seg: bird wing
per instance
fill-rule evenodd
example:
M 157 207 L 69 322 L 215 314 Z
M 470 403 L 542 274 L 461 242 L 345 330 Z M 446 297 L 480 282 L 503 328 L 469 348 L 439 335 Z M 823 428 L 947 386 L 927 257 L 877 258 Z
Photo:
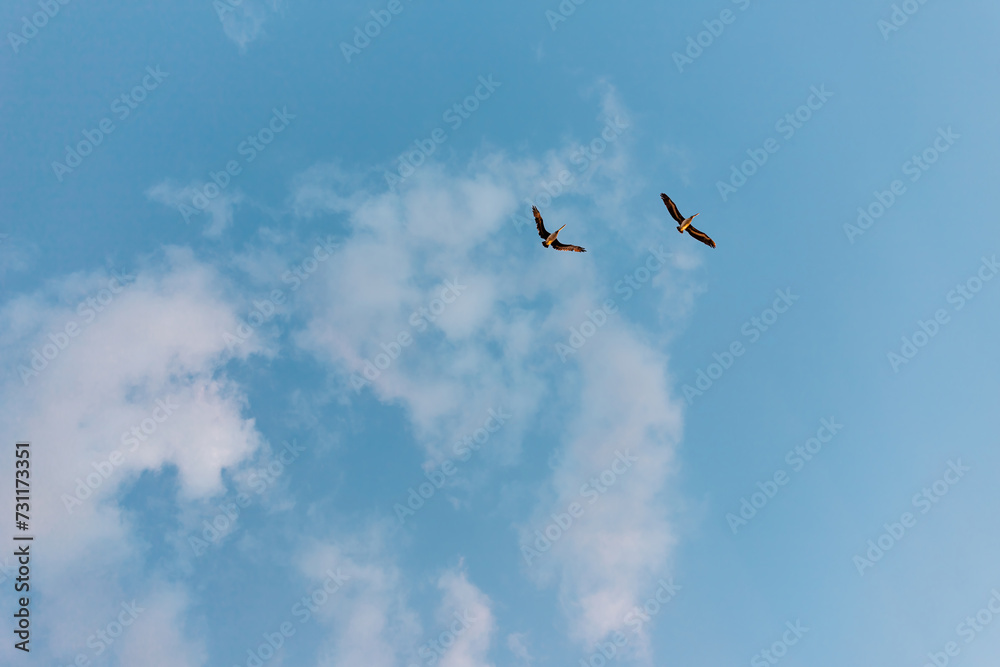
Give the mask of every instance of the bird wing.
M 666 206 L 672 217 L 679 223 L 683 223 L 685 219 L 680 213 L 673 201 L 665 194 L 661 192 L 661 198 Z
M 574 245 L 565 244 L 557 240 L 550 246 L 557 250 L 579 252 L 586 252 L 586 250 L 582 247 Z
M 549 232 L 545 229 L 542 218 L 537 208 L 533 206 L 532 208 L 536 224 L 537 229 L 540 236 L 543 240 L 547 240 L 549 236 Z
M 692 237 L 713 248 L 717 247 L 716 246 L 715 242 L 706 234 L 691 225 L 689 225 L 686 230 Z

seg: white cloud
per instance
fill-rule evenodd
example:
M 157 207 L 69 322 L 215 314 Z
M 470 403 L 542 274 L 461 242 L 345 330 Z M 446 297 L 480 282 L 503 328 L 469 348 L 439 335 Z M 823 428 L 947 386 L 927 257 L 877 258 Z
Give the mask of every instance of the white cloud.
M 444 651 L 440 658 L 440 667 L 485 667 L 490 664 L 486 659 L 496 628 L 489 597 L 468 581 L 466 572 L 458 570 L 449 570 L 438 579 L 438 588 L 444 593 L 436 615 L 438 627 L 443 629 L 438 635 L 438 639 L 445 637 L 441 644 Z M 453 640 L 450 647 L 444 647 Z
M 349 373 L 362 374 L 388 347 L 391 354 L 401 335 L 412 344 L 399 350 L 391 366 L 377 377 L 373 388 L 385 402 L 399 401 L 407 407 L 421 436 L 439 443 L 479 427 L 486 409 L 499 406 L 522 413 L 529 409 L 541 385 L 521 369 L 509 369 L 522 380 L 519 395 L 507 390 L 503 354 L 475 341 L 502 345 L 505 329 L 522 327 L 532 316 L 528 313 L 514 313 L 504 322 L 494 317 L 498 303 L 514 299 L 517 291 L 536 291 L 527 282 L 527 269 L 505 284 L 496 281 L 495 266 L 503 262 L 498 253 L 484 248 L 501 230 L 514 199 L 494 185 L 471 180 L 452 191 L 446 188 L 415 192 L 411 198 L 377 197 L 350 215 L 355 233 L 302 293 L 309 324 L 295 338 L 302 347 Z M 494 210 L 476 212 L 476 199 L 494 200 Z M 430 203 L 439 208 L 441 229 L 434 228 L 434 212 L 425 208 Z M 463 414 L 473 402 L 475 415 Z M 479 244 L 483 257 L 470 252 Z M 513 258 L 513 265 L 524 265 L 526 260 Z
M 550 536 L 556 536 L 551 548 L 531 559 L 525 569 L 539 581 L 558 580 L 561 598 L 570 617 L 574 636 L 588 646 L 622 626 L 625 614 L 645 592 L 653 578 L 665 571 L 675 539 L 668 519 L 664 491 L 670 481 L 675 445 L 680 441 L 681 413 L 679 403 L 671 396 L 667 384 L 666 359 L 624 326 L 609 324 L 580 352 L 579 392 L 573 394 L 579 409 L 567 417 L 568 437 L 549 490 L 521 532 L 521 543 L 534 547 L 538 539 L 535 532 L 555 523 L 551 514 L 567 515 L 570 504 L 578 502 L 583 514 L 564 530 L 552 528 Z M 637 459 L 626 468 L 618 454 Z M 610 468 L 612 475 L 600 476 Z M 580 491 L 588 483 L 588 492 Z
M 220 275 L 195 259 L 190 251 L 169 247 L 161 258 L 146 261 L 131 280 L 100 272 L 76 274 L 53 280 L 35 293 L 15 297 L 0 307 L 0 349 L 12 370 L 0 388 L 0 437 L 9 442 L 28 438 L 33 444 L 32 478 L 42 480 L 45 491 L 32 496 L 33 533 L 45 546 L 32 559 L 49 581 L 40 594 L 60 621 L 49 629 L 50 648 L 60 656 L 88 650 L 85 641 L 95 619 L 110 618 L 121 600 L 150 600 L 150 613 L 131 631 L 142 635 L 144 644 L 177 649 L 165 652 L 177 664 L 201 664 L 201 653 L 178 625 L 184 605 L 182 592 L 159 592 L 152 583 L 133 580 L 142 558 L 135 532 L 116 501 L 141 472 L 176 468 L 180 502 L 207 497 L 222 491 L 222 470 L 239 466 L 263 444 L 252 420 L 243 415 L 247 403 L 240 388 L 219 372 L 225 363 L 263 349 L 253 338 L 230 350 L 223 333 L 235 330 L 240 318 Z M 30 368 L 34 350 L 44 351 L 46 365 L 21 378 L 20 373 Z M 162 605 L 151 604 L 158 594 L 164 596 Z M 111 651 L 130 645 L 125 641 Z
M 621 273 L 597 245 L 629 224 L 623 206 L 639 183 L 623 137 L 544 211 L 549 225 L 568 223 L 569 241 L 591 246 L 587 255 L 543 250 L 533 226 L 514 227 L 511 215 L 526 208 L 524 198 L 571 167 L 575 141 L 536 160 L 487 153 L 458 175 L 429 162 L 393 193 L 367 191 L 359 185 L 367 177 L 322 164 L 297 177 L 289 206 L 299 220 L 330 214 L 343 218 L 341 241 L 291 301 L 294 346 L 313 356 L 336 379 L 341 405 L 354 399 L 350 378 L 377 371 L 363 390 L 403 410 L 430 463 L 452 454 L 451 443 L 483 425 L 488 408 L 502 408 L 513 416 L 483 454 L 507 465 L 518 463 L 522 437 L 544 424 L 560 437 L 558 462 L 539 488 L 522 487 L 512 538 L 523 542 L 579 496 L 581 482 L 611 466 L 620 450 L 640 459 L 524 574 L 540 586 L 556 586 L 572 640 L 587 647 L 621 626 L 623 617 L 668 565 L 674 540 L 668 516 L 669 483 L 681 425 L 680 405 L 670 394 L 664 334 L 635 324 L 624 307 L 566 364 L 559 360 L 554 346 L 608 297 Z M 90 607 L 111 614 L 130 586 L 124 580 L 142 570 L 139 543 L 117 500 L 141 473 L 176 470 L 181 522 L 223 491 L 223 470 L 235 474 L 266 447 L 246 409 L 245 392 L 223 372 L 227 362 L 276 351 L 259 333 L 231 350 L 223 334 L 236 331 L 242 312 L 221 275 L 176 247 L 138 269 L 134 281 L 111 298 L 25 385 L 15 373 L 0 389 L 7 411 L 0 418 L 0 437 L 45 443 L 56 456 L 38 460 L 37 473 L 54 491 L 35 503 L 39 532 L 52 546 L 39 559 L 66 592 L 53 604 L 63 620 L 52 628 L 52 646 L 62 657 L 79 645 Z M 406 581 L 377 525 L 362 539 L 312 543 L 298 566 L 314 585 L 332 568 L 342 568 L 352 579 L 315 617 L 326 632 L 320 664 L 388 667 L 421 661 L 420 646 L 452 628 L 456 612 L 474 618 L 439 657 L 442 667 L 485 667 L 497 630 L 491 602 L 459 565 L 436 578 L 440 602 L 423 622 L 410 601 L 416 584 Z M 68 276 L 0 306 L 0 351 L 22 366 L 83 314 L 74 305 L 105 291 L 109 277 L 100 272 Z M 139 586 L 158 611 L 113 649 L 128 663 L 146 644 L 168 652 L 190 640 L 181 664 L 203 664 L 206 651 L 185 625 L 186 592 L 151 582 Z M 691 303 L 676 260 L 646 287 L 644 298 L 665 313 Z M 285 251 L 269 247 L 241 255 L 230 264 L 261 285 L 286 261 Z M 207 236 L 223 233 L 243 195 L 235 191 L 211 200 Z M 178 187 L 166 182 L 147 191 L 150 199 L 172 206 L 190 202 L 197 186 Z M 101 483 L 69 514 L 62 503 L 88 476 Z M 619 251 L 646 260 L 647 241 L 621 233 Z M 627 116 L 611 89 L 603 89 L 601 118 Z M 531 662 L 523 635 L 508 635 L 507 645 L 518 661 Z M 282 234 L 263 229 L 264 242 L 286 242 Z M 87 575 L 98 570 L 116 572 L 109 583 Z M 162 420 L 165 402 L 178 406 Z M 123 459 L 110 466 L 115 449 Z
M 529 652 L 527 644 L 527 635 L 524 633 L 512 633 L 508 635 L 506 643 L 508 649 L 518 660 L 522 664 L 529 665 L 534 661 Z
M 411 586 L 385 553 L 386 547 L 381 529 L 374 527 L 361 539 L 342 539 L 336 543 L 315 543 L 306 550 L 300 560 L 300 569 L 314 582 L 320 582 L 330 570 L 340 569 L 349 579 L 344 588 L 336 593 L 336 603 L 322 606 L 316 616 L 328 631 L 317 662 L 323 667 L 346 667 L 362 664 L 378 667 L 401 667 L 405 665 L 434 663 L 446 667 L 493 667 L 486 659 L 497 629 L 490 599 L 470 581 L 461 564 L 442 573 L 436 582 L 440 600 L 426 626 L 422 626 L 418 614 L 410 607 Z
M 309 168 L 294 178 L 291 207 L 296 216 L 308 219 L 318 214 L 328 214 L 349 212 L 370 196 L 364 189 L 364 176 L 350 173 L 335 163 L 322 163 Z
M 264 32 L 264 26 L 270 14 L 281 11 L 283 7 L 283 0 L 243 0 L 239 3 L 235 0 L 220 0 L 215 6 L 226 36 L 239 46 L 241 54 L 246 52 L 246 46 L 259 38 Z
M 196 667 L 207 663 L 207 652 L 203 639 L 184 632 L 186 624 L 184 619 L 191 612 L 186 593 L 176 587 L 159 589 L 141 603 L 142 610 L 136 618 L 133 626 L 124 633 L 116 651 L 122 665 L 141 665 L 145 667 Z
M 668 335 L 633 324 L 624 310 L 614 316 L 566 365 L 560 362 L 553 347 L 609 296 L 621 270 L 602 275 L 599 247 L 583 255 L 542 250 L 533 227 L 514 228 L 509 216 L 524 207 L 522 193 L 538 191 L 541 179 L 551 181 L 568 163 L 576 142 L 566 141 L 566 148 L 548 153 L 542 161 L 514 160 L 495 153 L 473 161 L 466 173 L 454 176 L 432 162 L 425 165 L 394 193 L 348 193 L 349 178 L 316 171 L 299 179 L 293 197 L 299 216 L 326 212 L 346 216 L 349 232 L 335 258 L 302 295 L 307 325 L 293 340 L 340 373 L 346 397 L 352 393 L 348 377 L 360 377 L 383 354 L 378 374 L 364 390 L 403 409 L 432 462 L 450 453 L 444 445 L 480 426 L 484 409 L 501 404 L 516 416 L 500 435 L 508 453 L 517 451 L 521 437 L 557 408 L 564 438 L 552 478 L 529 503 L 536 508 L 520 522 L 522 540 L 578 496 L 582 482 L 612 465 L 619 449 L 641 460 L 526 573 L 541 585 L 556 582 L 573 639 L 587 647 L 622 626 L 624 615 L 668 565 L 674 539 L 666 510 L 674 450 L 681 434 L 681 405 L 670 393 L 667 359 L 661 348 Z M 606 238 L 598 226 L 626 227 L 623 205 L 642 181 L 631 168 L 625 139 L 610 145 L 589 178 L 578 179 L 543 212 L 554 228 L 571 221 L 569 242 Z M 691 301 L 689 291 L 673 285 L 679 262 L 673 260 L 645 290 L 661 309 L 682 308 Z M 411 318 L 438 298 L 445 280 L 458 280 L 466 289 L 420 331 Z M 602 117 L 628 118 L 611 89 L 603 86 Z M 626 234 L 621 243 L 643 261 L 648 255 L 647 242 Z M 394 348 L 400 332 L 413 336 L 411 346 Z
M 5 233 L 0 233 L 0 282 L 8 272 L 18 272 L 26 270 L 31 264 L 38 251 L 36 246 L 24 240 Z
M 147 197 L 151 200 L 172 207 L 176 207 L 186 223 L 196 219 L 203 213 L 209 215 L 210 221 L 203 231 L 205 236 L 215 238 L 221 236 L 222 232 L 232 225 L 235 208 L 244 201 L 244 195 L 239 189 L 223 190 L 210 200 L 204 195 L 206 182 L 196 182 L 186 186 L 178 186 L 169 181 L 165 181 L 146 190 Z
M 336 604 L 324 605 L 316 615 L 328 631 L 320 650 L 318 664 L 324 667 L 351 667 L 362 664 L 378 667 L 397 667 L 400 657 L 421 635 L 418 616 L 408 607 L 406 589 L 399 569 L 383 556 L 381 547 L 360 542 L 336 544 L 318 543 L 308 549 L 300 563 L 301 570 L 315 582 L 323 581 L 328 569 L 340 568 L 350 579 L 343 589 L 337 592 Z M 369 536 L 380 543 L 377 535 Z

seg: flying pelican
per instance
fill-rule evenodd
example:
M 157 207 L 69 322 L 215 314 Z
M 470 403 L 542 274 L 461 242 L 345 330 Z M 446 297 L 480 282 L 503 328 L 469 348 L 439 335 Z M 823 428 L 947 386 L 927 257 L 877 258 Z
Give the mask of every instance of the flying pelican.
M 586 252 L 585 249 L 579 246 L 565 244 L 557 240 L 557 234 L 567 225 L 564 225 L 554 232 L 550 234 L 544 227 L 543 220 L 537 208 L 533 206 L 533 212 L 536 222 L 537 229 L 545 247 L 551 247 L 557 250 L 580 252 Z
M 661 192 L 661 197 L 670 214 L 679 224 L 677 228 L 678 232 L 682 233 L 686 231 L 694 238 L 715 249 L 716 244 L 710 237 L 693 226 L 691 223 L 698 213 L 693 216 L 686 218 L 681 214 L 672 200 L 665 194 Z

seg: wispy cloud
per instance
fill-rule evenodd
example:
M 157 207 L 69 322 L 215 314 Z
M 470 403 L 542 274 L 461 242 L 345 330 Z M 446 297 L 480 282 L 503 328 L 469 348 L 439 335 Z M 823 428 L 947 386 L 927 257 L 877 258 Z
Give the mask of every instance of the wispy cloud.
M 205 183 L 195 183 L 185 186 L 179 186 L 170 181 L 164 181 L 148 189 L 145 194 L 151 200 L 176 209 L 183 221 L 188 223 L 204 214 L 208 215 L 210 220 L 203 233 L 208 237 L 218 237 L 232 224 L 235 208 L 244 201 L 244 195 L 240 190 L 222 191 L 211 198 L 204 197 Z
M 498 436 L 514 459 L 527 425 L 537 423 L 542 402 L 579 405 L 565 417 L 560 462 L 529 512 L 518 520 L 526 533 L 578 494 L 581 482 L 612 465 L 616 451 L 627 449 L 643 463 L 604 496 L 529 576 L 544 586 L 556 581 L 573 639 L 588 646 L 620 626 L 624 616 L 662 570 L 674 543 L 664 494 L 681 430 L 681 408 L 669 389 L 667 358 L 640 328 L 623 315 L 608 323 L 580 356 L 575 369 L 555 373 L 552 347 L 583 314 L 607 297 L 614 280 L 601 275 L 589 257 L 537 251 L 534 229 L 515 230 L 508 219 L 521 204 L 517 196 L 569 165 L 573 141 L 564 150 L 550 152 L 540 161 L 493 154 L 474 161 L 465 174 L 451 174 L 439 165 L 428 164 L 396 193 L 373 191 L 362 195 L 344 185 L 352 179 L 315 170 L 300 178 L 292 198 L 301 217 L 331 212 L 346 218 L 347 237 L 327 270 L 303 294 L 305 326 L 293 341 L 339 373 L 346 395 L 349 377 L 411 326 L 409 319 L 431 300 L 440 281 L 457 278 L 467 288 L 368 388 L 382 401 L 402 406 L 430 460 L 440 460 L 444 444 L 480 425 L 482 408 L 503 403 L 517 418 Z M 599 201 L 596 216 L 624 200 L 635 180 L 624 143 L 606 147 L 607 162 L 598 178 L 577 181 L 572 188 L 573 200 Z M 602 116 L 628 116 L 610 88 L 602 95 Z M 574 217 L 577 242 L 595 233 L 590 214 Z M 561 201 L 547 211 L 559 225 Z M 672 291 L 670 302 L 686 303 L 689 297 Z M 662 282 L 679 268 L 675 265 L 663 270 Z
M 518 660 L 520 665 L 530 665 L 534 660 L 530 654 L 527 644 L 527 635 L 524 633 L 512 633 L 507 636 L 506 644 L 508 649 Z
M 30 267 L 33 257 L 38 253 L 34 245 L 7 233 L 0 233 L 0 280 L 3 280 L 7 273 L 24 271 Z
M 318 655 L 318 664 L 324 667 L 346 667 L 359 664 L 387 667 L 439 664 L 443 667 L 491 667 L 487 655 L 493 643 L 497 627 L 489 597 L 470 581 L 462 563 L 443 572 L 436 578 L 437 602 L 423 623 L 411 600 L 419 588 L 405 578 L 391 555 L 391 545 L 385 541 L 386 533 L 379 526 L 372 526 L 364 536 L 342 537 L 337 541 L 314 542 L 300 555 L 299 566 L 304 575 L 317 580 L 336 563 L 351 580 L 343 591 L 338 592 L 338 604 L 324 607 L 317 615 L 318 622 L 325 628 L 326 636 Z
M 682 424 L 680 405 L 670 392 L 664 333 L 645 330 L 622 307 L 566 365 L 552 352 L 568 331 L 610 296 L 621 271 L 607 266 L 598 252 L 581 256 L 542 250 L 533 228 L 511 225 L 512 214 L 526 206 L 524 196 L 572 167 L 575 152 L 607 131 L 612 120 L 625 127 L 629 115 L 610 87 L 601 87 L 601 108 L 593 135 L 533 158 L 486 151 L 460 172 L 431 161 L 392 193 L 375 178 L 325 163 L 295 176 L 287 207 L 294 227 L 324 215 L 338 218 L 336 242 L 320 242 L 322 252 L 284 307 L 289 355 L 308 355 L 332 380 L 333 392 L 309 399 L 349 406 L 359 398 L 350 380 L 374 360 L 391 358 L 361 391 L 402 409 L 428 465 L 453 455 L 452 442 L 481 427 L 487 409 L 500 406 L 513 417 L 492 437 L 479 465 L 519 465 L 524 436 L 548 416 L 539 406 L 560 409 L 556 462 L 535 487 L 520 487 L 507 517 L 521 543 L 579 496 L 580 485 L 626 455 L 637 460 L 523 576 L 535 585 L 557 591 L 571 641 L 587 647 L 616 629 L 663 569 L 676 539 L 669 520 L 669 487 Z M 235 485 L 269 447 L 246 412 L 246 392 L 224 370 L 257 354 L 275 359 L 278 343 L 258 334 L 233 347 L 224 338 L 246 318 L 244 302 L 218 270 L 201 262 L 189 251 L 171 247 L 161 257 L 141 260 L 134 282 L 27 388 L 5 383 L 2 394 L 21 421 L 0 421 L 0 434 L 75 445 L 39 474 L 69 495 L 122 446 L 134 426 L 146 437 L 69 513 L 57 493 L 40 506 L 51 539 L 60 542 L 57 580 L 72 581 L 86 559 L 65 557 L 115 545 L 97 564 L 126 569 L 139 559 L 137 537 L 122 516 L 121 495 L 143 472 L 176 472 L 177 535 Z M 447 667 L 485 667 L 499 638 L 492 602 L 470 579 L 462 564 L 435 575 L 436 592 L 430 594 L 404 576 L 389 516 L 370 519 L 363 538 L 305 536 L 298 557 L 299 570 L 310 581 L 320 581 L 331 566 L 351 576 L 336 600 L 314 613 L 326 636 L 317 652 L 320 664 L 391 666 L 419 662 L 431 639 L 448 630 L 456 635 L 437 659 Z M 640 178 L 632 166 L 627 135 L 619 133 L 544 212 L 554 225 L 573 219 L 573 238 L 584 245 L 602 240 Z M 71 305 L 108 278 L 97 273 L 65 277 L 3 305 L 0 349 L 16 359 L 72 315 Z M 288 266 L 302 266 L 304 247 L 295 233 L 262 229 L 258 240 L 226 264 L 256 286 L 278 280 Z M 165 600 L 145 622 L 154 629 L 117 648 L 126 657 L 140 641 L 167 648 L 185 640 L 182 622 L 191 591 L 148 585 L 147 597 Z M 101 593 L 88 583 L 60 601 L 66 624 L 54 630 L 53 645 L 68 654 L 80 639 L 84 599 L 95 596 L 111 611 L 125 585 Z M 691 302 L 681 262 L 661 268 L 641 297 L 655 310 L 668 313 Z M 211 199 L 206 235 L 220 235 L 243 196 L 236 191 Z M 177 207 L 192 201 L 200 186 L 163 183 L 146 192 L 151 200 Z M 506 638 L 507 647 L 523 665 L 532 661 L 524 635 Z M 157 398 L 179 406 L 169 420 L 148 421 Z M 621 245 L 641 263 L 651 252 L 646 241 L 630 237 Z M 204 659 L 204 648 L 195 641 L 180 658 L 193 665 Z M 472 495 L 491 479 L 488 470 L 462 489 Z M 468 511 L 469 503 L 453 503 L 454 511 Z M 405 332 L 412 342 L 394 347 Z M 453 285 L 450 301 L 441 290 Z
M 0 432 L 7 441 L 27 438 L 52 452 L 34 459 L 31 476 L 43 479 L 49 492 L 35 495 L 31 506 L 37 536 L 51 547 L 36 556 L 52 584 L 40 594 L 60 622 L 51 626 L 50 647 L 60 658 L 90 651 L 86 643 L 96 617 L 112 620 L 122 600 L 164 598 L 164 605 L 153 605 L 132 630 L 142 646 L 158 645 L 178 664 L 201 664 L 199 650 L 183 630 L 183 590 L 158 591 L 154 583 L 136 585 L 129 579 L 142 560 L 140 544 L 119 503 L 120 495 L 144 471 L 176 470 L 179 500 L 203 498 L 222 491 L 222 470 L 238 466 L 262 445 L 253 420 L 244 417 L 245 399 L 242 390 L 219 371 L 227 361 L 254 353 L 255 345 L 233 351 L 226 346 L 221 333 L 238 321 L 237 305 L 221 277 L 186 250 L 171 248 L 134 270 L 135 280 L 27 387 L 15 373 L 8 373 L 0 391 L 5 409 L 0 417 Z M 55 279 L 37 292 L 16 297 L 0 308 L 0 352 L 15 364 L 50 331 L 81 315 L 70 305 L 110 279 L 103 271 Z M 150 417 L 163 396 L 180 406 L 165 420 Z M 68 512 L 66 498 L 85 499 Z M 129 653 L 130 642 L 124 640 L 116 649 Z
M 284 0 L 243 0 L 239 2 L 235 0 L 219 0 L 214 5 L 227 37 L 239 46 L 241 53 L 245 53 L 247 45 L 257 40 L 264 32 L 264 26 L 271 14 L 279 12 L 283 9 Z

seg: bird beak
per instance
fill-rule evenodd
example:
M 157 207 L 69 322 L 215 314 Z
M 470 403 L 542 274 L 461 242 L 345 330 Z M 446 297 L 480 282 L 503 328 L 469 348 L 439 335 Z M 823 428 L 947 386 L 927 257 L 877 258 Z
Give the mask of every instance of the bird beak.
M 692 219 L 697 216 L 701 214 L 699 213 L 693 214 Z
M 563 226 L 559 228 L 556 232 L 557 233 L 567 225 L 563 225 Z

